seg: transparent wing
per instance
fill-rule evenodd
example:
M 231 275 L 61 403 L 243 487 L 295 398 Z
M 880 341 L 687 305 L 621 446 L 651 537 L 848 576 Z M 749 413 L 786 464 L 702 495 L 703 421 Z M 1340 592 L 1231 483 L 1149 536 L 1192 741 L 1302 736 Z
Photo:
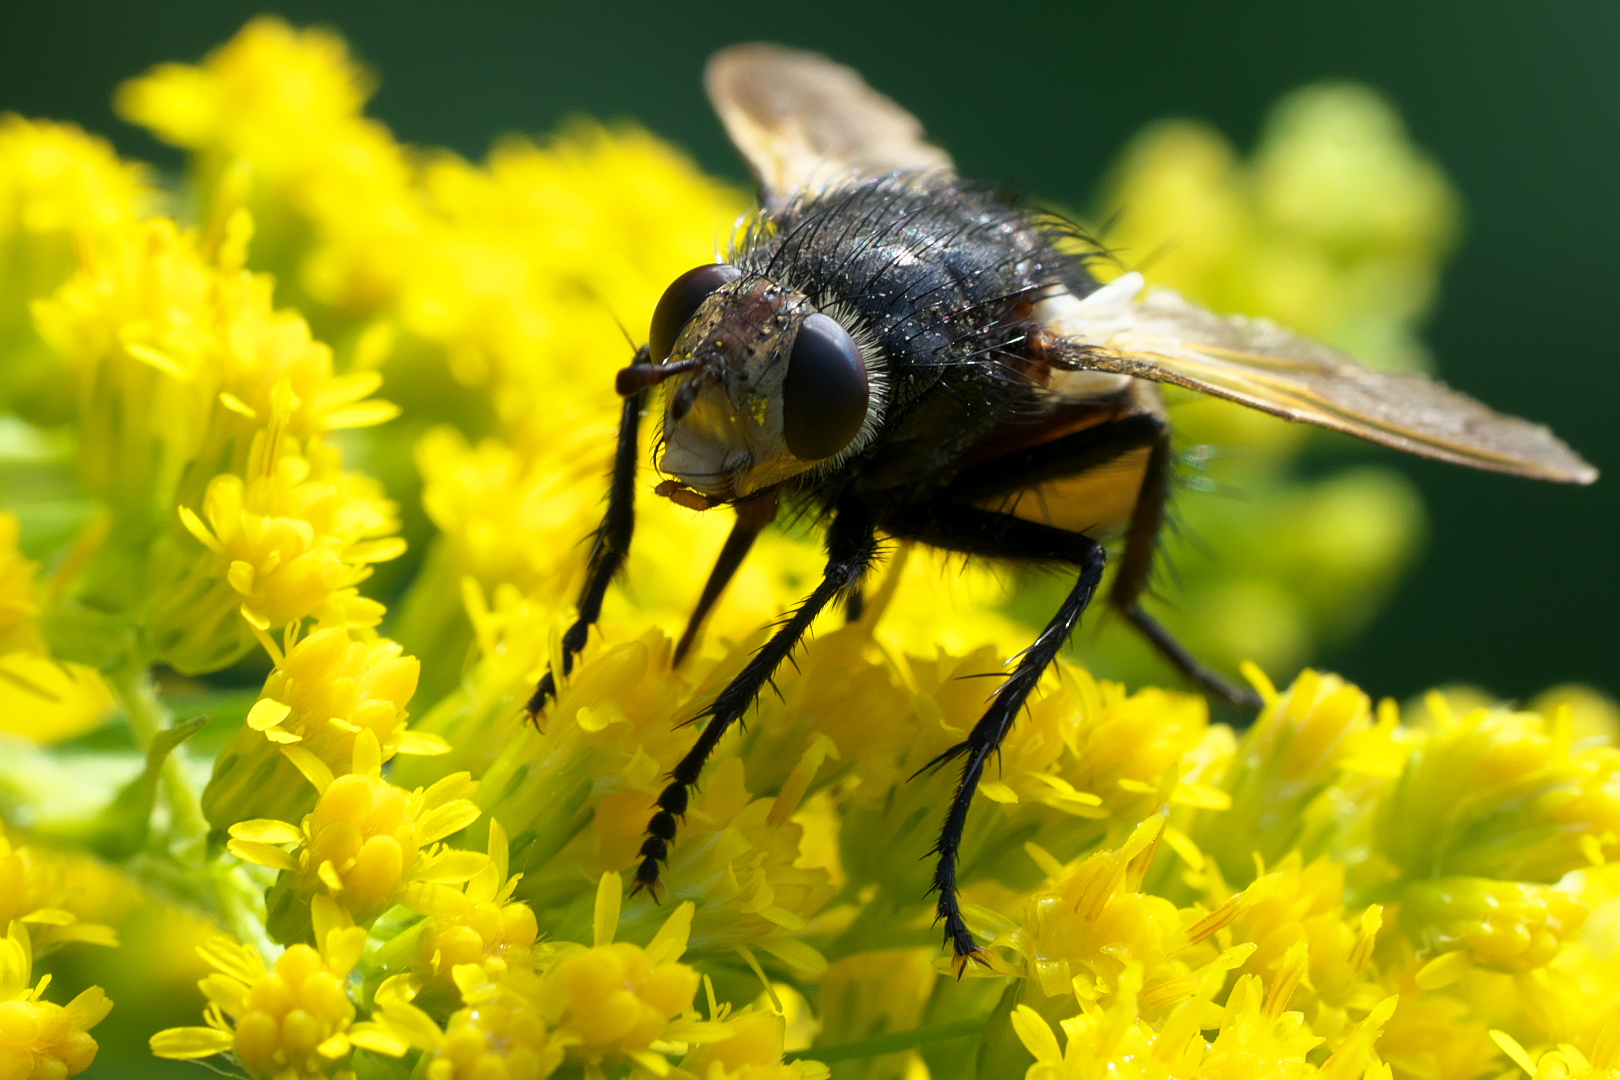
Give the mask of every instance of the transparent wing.
M 1495 412 L 1474 399 L 1420 375 L 1370 370 L 1338 351 L 1294 334 L 1267 320 L 1215 315 L 1165 288 L 1152 289 L 1139 301 L 1128 300 L 1137 288 L 1113 289 L 1115 303 L 1077 305 L 1049 326 L 1081 347 L 1073 357 L 1077 367 L 1179 385 L 1289 419 L 1341 431 L 1414 454 L 1476 468 L 1565 483 L 1591 483 L 1598 472 L 1544 426 Z
M 817 54 L 764 43 L 732 46 L 713 55 L 705 71 L 705 88 L 731 139 L 752 168 L 761 188 L 761 201 L 768 209 L 803 189 L 818 190 L 856 175 L 881 175 L 896 171 L 926 170 L 951 174 L 953 164 L 946 152 L 925 142 L 919 120 L 867 85 L 857 72 Z

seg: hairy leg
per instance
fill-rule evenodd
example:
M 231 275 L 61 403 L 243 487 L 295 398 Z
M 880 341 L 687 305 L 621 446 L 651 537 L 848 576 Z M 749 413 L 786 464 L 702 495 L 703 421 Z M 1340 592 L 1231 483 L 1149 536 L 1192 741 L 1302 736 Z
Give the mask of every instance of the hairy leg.
M 656 890 L 660 883 L 660 865 L 666 861 L 677 830 L 677 819 L 683 816 L 706 761 L 730 726 L 741 718 L 781 663 L 791 654 L 822 609 L 860 581 L 876 554 L 874 525 L 865 504 L 854 502 L 839 507 L 826 536 L 828 559 L 821 583 L 788 617 L 776 632 L 696 720 L 707 720 L 692 748 L 674 768 L 649 823 L 636 874 L 635 890 Z
M 1147 587 L 1161 530 L 1170 486 L 1170 457 L 1169 430 L 1165 427 L 1156 438 L 1138 496 L 1109 602 L 1182 676 L 1205 693 L 1257 711 L 1263 704 L 1253 691 L 1233 682 L 1203 663 L 1168 630 L 1141 607 L 1140 600 Z
M 959 969 L 981 952 L 961 914 L 957 883 L 958 861 L 968 810 L 988 760 L 995 754 L 1040 678 L 1064 645 L 1099 587 L 1107 555 L 1101 545 L 1083 535 L 999 513 L 972 508 L 948 506 L 933 509 L 903 535 L 950 550 L 1009 559 L 1068 563 L 1079 568 L 1079 578 L 1047 626 L 1019 658 L 1011 674 L 993 694 L 988 709 L 962 743 L 946 751 L 924 768 L 935 768 L 961 757 L 964 764 L 933 853 L 938 857 L 931 890 L 936 894 L 936 913 Z
M 640 418 L 648 393 L 642 390 L 626 396 L 623 403 L 611 482 L 603 521 L 594 538 L 585 582 L 578 605 L 578 617 L 565 633 L 562 642 L 562 676 L 571 673 L 575 658 L 586 644 L 591 626 L 598 620 L 608 586 L 621 568 L 629 551 L 634 531 L 634 485 L 636 475 Z M 529 717 L 535 717 L 557 693 L 557 673 L 548 670 L 539 682 L 526 707 Z M 647 349 L 643 347 L 637 358 L 642 360 Z
M 736 520 L 706 583 L 700 598 L 674 651 L 674 664 L 679 665 L 697 640 L 707 616 L 746 557 L 759 533 L 775 518 L 779 504 L 779 495 L 773 491 L 736 503 Z

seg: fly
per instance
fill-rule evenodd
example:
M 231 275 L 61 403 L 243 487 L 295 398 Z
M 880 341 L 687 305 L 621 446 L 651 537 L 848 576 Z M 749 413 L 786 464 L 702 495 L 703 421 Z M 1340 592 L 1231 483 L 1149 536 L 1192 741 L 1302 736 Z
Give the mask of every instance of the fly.
M 1056 613 L 992 695 L 981 721 L 930 767 L 961 761 L 961 772 L 933 854 L 937 916 L 959 969 L 981 953 L 960 912 L 955 874 L 968 808 L 987 763 L 1099 590 L 1110 540 L 1123 541 L 1108 602 L 1189 680 L 1210 694 L 1251 707 L 1256 698 L 1201 663 L 1141 607 L 1170 485 L 1171 432 L 1156 384 L 1172 383 L 1292 420 L 1327 427 L 1425 457 L 1548 481 L 1589 484 L 1598 473 L 1545 427 L 1504 415 L 1421 375 L 1377 372 L 1265 320 L 1218 316 L 1130 272 L 1104 286 L 1092 276 L 1072 225 L 1006 200 L 991 186 L 959 179 L 947 154 L 924 140 L 920 122 L 848 69 L 815 54 L 753 43 L 722 50 L 708 62 L 704 84 L 721 120 L 758 180 L 760 209 L 723 263 L 695 267 L 672 282 L 654 311 L 647 343 L 616 380 L 624 399 L 605 519 L 595 538 L 577 619 L 563 637 L 563 676 L 569 673 L 631 544 L 639 424 L 655 393 L 663 396 L 659 494 L 698 511 L 730 505 L 736 520 L 674 654 L 677 664 L 690 651 L 706 615 L 784 500 L 824 519 L 827 562 L 821 581 L 697 719 L 707 721 L 660 795 L 639 854 L 636 888 L 654 890 L 706 760 L 823 610 L 843 596 L 858 608 L 861 582 L 877 555 L 879 535 L 983 558 L 1072 567 L 1078 576 Z M 528 705 L 532 715 L 556 695 L 556 676 L 547 672 Z

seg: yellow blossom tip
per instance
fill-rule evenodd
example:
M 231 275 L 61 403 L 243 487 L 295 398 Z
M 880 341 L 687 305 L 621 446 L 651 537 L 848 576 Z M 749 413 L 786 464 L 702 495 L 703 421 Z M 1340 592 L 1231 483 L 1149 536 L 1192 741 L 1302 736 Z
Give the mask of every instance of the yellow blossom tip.
M 1454 983 L 1474 967 L 1467 950 L 1454 950 L 1445 953 L 1424 964 L 1413 977 L 1416 984 L 1426 990 L 1438 990 Z
M 180 1060 L 195 1060 L 227 1052 L 233 1047 L 234 1037 L 228 1032 L 209 1027 L 179 1027 L 159 1031 L 150 1037 L 149 1046 L 153 1055 L 162 1058 Z
M 1256 664 L 1251 661 L 1245 660 L 1240 665 L 1239 671 L 1260 696 L 1266 706 L 1270 706 L 1278 699 L 1279 695 L 1275 685 L 1264 671 Z
M 1511 1060 L 1532 1077 L 1537 1076 L 1538 1071 L 1533 1060 L 1523 1046 L 1508 1033 L 1497 1029 L 1492 1029 L 1488 1032 L 1490 1038 Z
M 191 382 L 191 372 L 165 353 L 153 347 L 136 342 L 128 342 L 123 346 L 130 356 L 180 382 Z
M 677 961 L 686 952 L 696 907 L 691 901 L 685 901 L 678 906 L 665 921 L 647 947 L 648 960 L 655 964 Z
M 1039 1063 L 1060 1064 L 1064 1058 L 1052 1028 L 1040 1014 L 1027 1005 L 1017 1005 L 1011 1017 L 1011 1023 L 1018 1038 Z
M 263 732 L 280 724 L 292 711 L 291 706 L 265 697 L 256 702 L 250 710 L 246 719 L 247 725 L 254 730 Z
M 616 872 L 604 872 L 599 880 L 596 895 L 593 920 L 593 941 L 598 948 L 613 943 L 619 920 L 622 901 L 622 880 Z
M 280 751 L 316 789 L 319 793 L 324 793 L 334 780 L 334 773 L 328 765 L 308 750 L 297 746 L 281 746 Z
M 368 728 L 360 731 L 354 741 L 352 771 L 355 775 L 372 776 L 379 774 L 383 760 L 381 747 L 375 732 Z

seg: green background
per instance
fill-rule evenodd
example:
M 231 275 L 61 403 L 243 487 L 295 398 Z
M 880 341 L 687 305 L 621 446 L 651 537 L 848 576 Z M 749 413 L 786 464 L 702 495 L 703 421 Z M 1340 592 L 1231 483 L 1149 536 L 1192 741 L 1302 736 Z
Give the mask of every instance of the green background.
M 111 138 L 122 152 L 173 167 L 179 156 L 114 118 L 108 101 L 115 84 L 163 60 L 195 61 L 262 10 L 337 27 L 384 80 L 370 110 L 409 143 L 444 145 L 478 158 L 502 131 L 546 132 L 571 113 L 634 118 L 691 151 L 709 171 L 744 179 L 700 93 L 698 72 L 709 51 L 740 39 L 767 38 L 828 52 L 918 113 L 967 175 L 1001 178 L 1044 198 L 1082 207 L 1127 138 L 1149 120 L 1178 115 L 1207 118 L 1246 151 L 1267 108 L 1283 91 L 1321 78 L 1358 78 L 1386 92 L 1402 110 L 1417 143 L 1436 156 L 1465 196 L 1469 226 L 1427 335 L 1446 380 L 1498 407 L 1550 424 L 1610 477 L 1587 489 L 1562 488 L 1399 458 L 1423 491 L 1432 517 L 1428 547 L 1390 606 L 1355 645 L 1320 659 L 1377 694 L 1407 695 L 1439 682 L 1468 681 L 1519 698 L 1559 681 L 1579 680 L 1620 693 L 1614 618 L 1620 603 L 1620 520 L 1613 486 L 1620 481 L 1620 378 L 1614 267 L 1620 242 L 1620 5 L 1609 3 L 884 4 L 880 3 L 281 3 L 271 7 L 218 0 L 102 0 L 12 4 L 0 16 L 0 109 L 76 121 Z

